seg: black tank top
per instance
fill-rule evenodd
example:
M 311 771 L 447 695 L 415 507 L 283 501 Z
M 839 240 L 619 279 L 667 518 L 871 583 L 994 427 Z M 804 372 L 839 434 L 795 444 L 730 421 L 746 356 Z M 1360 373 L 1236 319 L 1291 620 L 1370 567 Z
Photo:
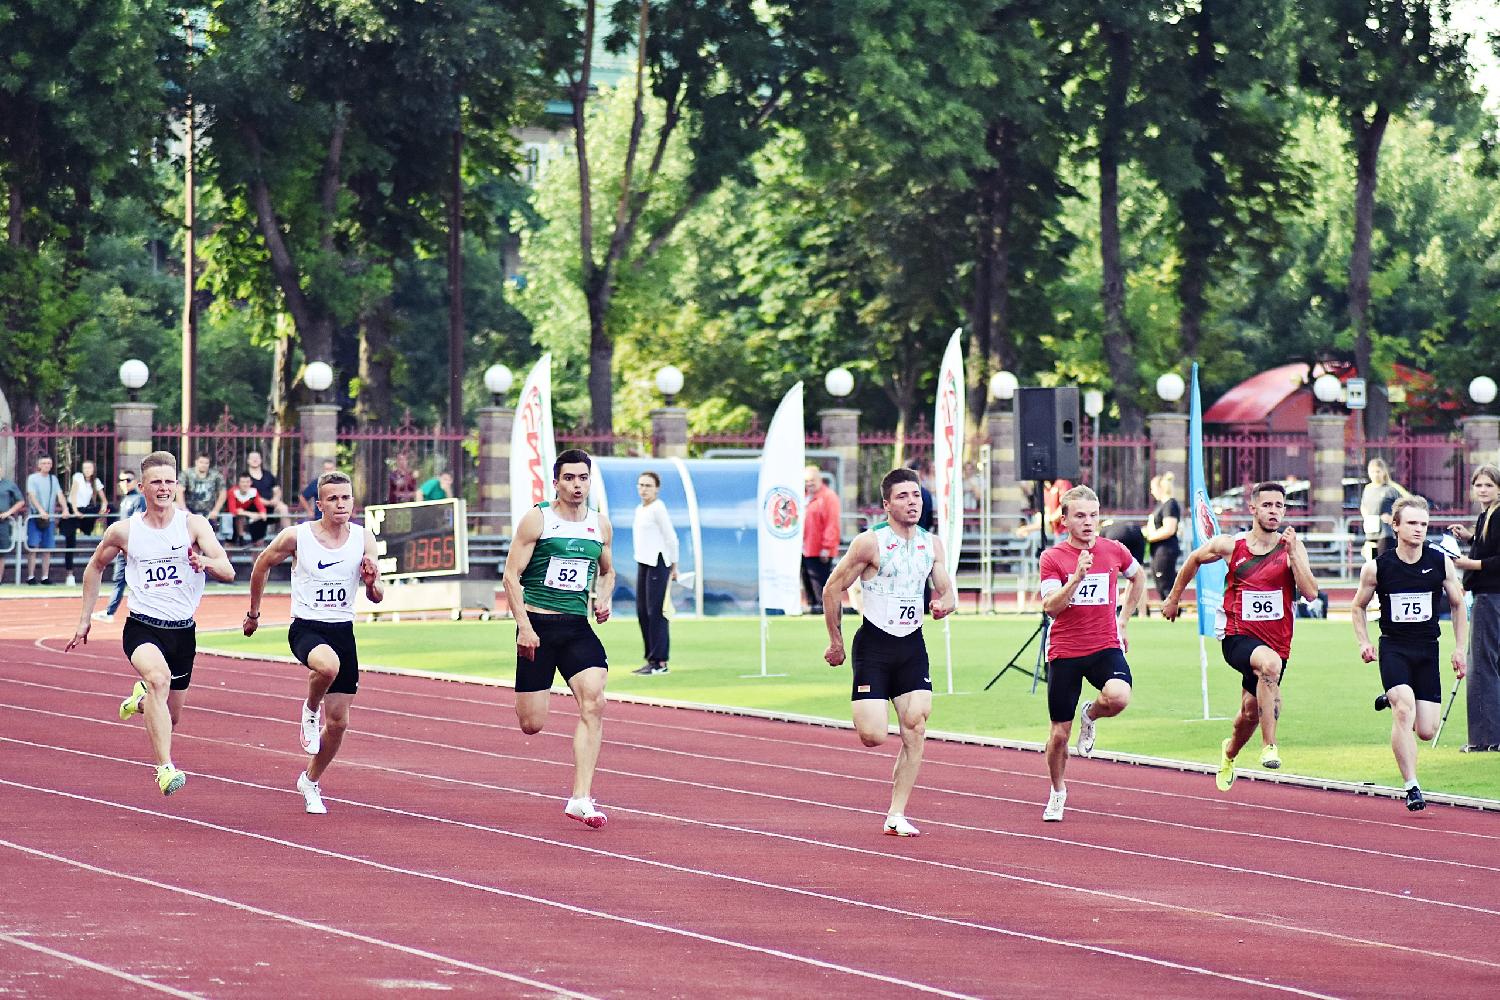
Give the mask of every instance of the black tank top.
M 1376 558 L 1377 578 L 1376 590 L 1381 603 L 1380 622 L 1382 636 L 1388 639 L 1411 642 L 1432 642 L 1439 638 L 1440 632 L 1438 596 L 1444 585 L 1447 559 L 1440 551 L 1424 544 L 1421 557 L 1415 564 L 1408 564 L 1399 557 L 1395 547 Z

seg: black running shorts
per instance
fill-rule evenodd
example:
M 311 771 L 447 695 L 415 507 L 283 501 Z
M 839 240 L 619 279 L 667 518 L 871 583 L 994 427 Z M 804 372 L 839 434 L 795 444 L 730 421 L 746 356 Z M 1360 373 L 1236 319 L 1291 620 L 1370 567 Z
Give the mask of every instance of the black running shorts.
M 561 673 L 565 682 L 584 669 L 599 667 L 607 669 L 607 654 L 585 615 L 547 614 L 528 610 L 529 620 L 540 640 L 533 659 L 528 659 L 517 652 L 516 693 L 550 690 L 555 673 Z
M 127 617 L 123 631 L 123 647 L 127 658 L 133 657 L 136 650 L 143 645 L 154 645 L 163 655 L 171 676 L 170 690 L 187 690 L 190 684 L 196 650 L 196 630 L 194 626 L 170 629 L 148 624 L 133 617 Z
M 851 646 L 853 681 L 851 700 L 892 699 L 912 691 L 931 689 L 928 655 L 921 629 L 901 637 L 894 636 L 865 621 L 854 635 Z
M 1081 657 L 1055 659 L 1048 662 L 1047 691 L 1049 715 L 1052 722 L 1070 722 L 1076 712 L 1084 678 L 1097 690 L 1101 690 L 1110 679 L 1120 679 L 1128 685 L 1133 685 L 1131 672 L 1122 650 L 1115 646 Z
M 339 671 L 327 693 L 357 694 L 359 675 L 358 658 L 352 622 L 331 622 L 294 618 L 288 633 L 288 641 L 292 654 L 306 666 L 313 650 L 320 645 L 326 645 L 332 649 L 338 659 Z
M 1439 651 L 1437 642 L 1411 643 L 1382 638 L 1379 644 L 1379 665 L 1383 689 L 1388 691 L 1400 685 L 1411 687 L 1417 701 L 1442 702 Z
M 1226 635 L 1221 641 L 1221 649 L 1223 658 L 1228 665 L 1240 673 L 1242 677 L 1242 690 L 1252 695 L 1257 695 L 1258 676 L 1251 664 L 1250 659 L 1256 648 L 1268 645 L 1256 637 L 1245 635 Z M 1285 673 L 1289 666 L 1289 659 L 1283 661 L 1281 681 L 1285 680 Z

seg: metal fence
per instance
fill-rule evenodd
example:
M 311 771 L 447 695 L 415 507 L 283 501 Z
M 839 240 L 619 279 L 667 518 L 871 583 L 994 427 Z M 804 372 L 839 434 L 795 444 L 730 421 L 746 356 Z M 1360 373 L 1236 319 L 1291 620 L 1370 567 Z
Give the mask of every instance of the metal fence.
M 452 472 L 454 480 L 453 495 L 465 498 L 471 502 L 477 499 L 477 434 L 465 428 L 451 428 L 438 424 L 423 427 L 415 424 L 408 410 L 401 424 L 393 427 L 368 427 L 340 431 L 337 437 L 340 467 L 351 473 L 357 506 L 395 502 L 392 475 L 403 468 L 413 476 L 418 486 L 443 472 Z
M 1349 450 L 1350 465 L 1346 465 L 1346 475 L 1352 478 L 1365 478 L 1368 460 L 1380 457 L 1389 465 L 1392 479 L 1412 492 L 1425 497 L 1437 512 L 1467 512 L 1470 508 L 1463 442 L 1461 438 L 1444 434 L 1412 434 L 1398 426 L 1389 438 L 1364 440 L 1361 447 Z
M 191 468 L 198 455 L 208 455 L 212 467 L 225 476 L 226 487 L 232 488 L 238 475 L 246 470 L 248 453 L 259 452 L 263 465 L 281 484 L 284 502 L 295 508 L 301 477 L 300 461 L 302 438 L 299 430 L 265 425 L 240 424 L 233 420 L 226 409 L 215 424 L 191 426 L 185 435 L 180 425 L 161 426 L 153 430 L 153 449 L 166 451 L 179 456 L 180 469 Z
M 1091 484 L 1100 498 L 1101 509 L 1113 512 L 1141 511 L 1152 505 L 1149 489 L 1149 480 L 1152 473 L 1153 446 L 1151 440 L 1144 436 L 1105 434 L 1094 437 L 1091 428 L 1085 427 L 1080 437 L 1080 462 L 1083 480 Z

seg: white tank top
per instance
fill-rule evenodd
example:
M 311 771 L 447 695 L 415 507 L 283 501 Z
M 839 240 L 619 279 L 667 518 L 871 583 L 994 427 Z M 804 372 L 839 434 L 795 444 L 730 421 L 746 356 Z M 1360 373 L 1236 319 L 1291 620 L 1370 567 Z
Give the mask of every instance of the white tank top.
M 129 517 L 126 544 L 126 581 L 130 590 L 129 608 L 132 613 L 169 621 L 186 621 L 194 617 L 204 590 L 206 574 L 192 569 L 188 561 L 191 539 L 187 526 L 188 511 L 176 507 L 166 528 L 156 529 L 146 524 L 144 510 Z
M 354 604 L 360 583 L 360 565 L 365 549 L 364 526 L 349 523 L 349 537 L 339 549 L 328 549 L 316 539 L 312 522 L 303 522 L 296 527 L 296 553 L 291 575 L 292 593 L 292 614 L 294 618 L 327 622 L 352 622 L 354 618 Z
M 919 629 L 923 620 L 923 589 L 934 564 L 935 548 L 932 536 L 922 528 L 915 528 L 909 541 L 898 536 L 887 522 L 880 522 L 871 529 L 877 545 L 879 562 L 876 575 L 862 582 L 864 619 L 892 636 L 905 636 Z

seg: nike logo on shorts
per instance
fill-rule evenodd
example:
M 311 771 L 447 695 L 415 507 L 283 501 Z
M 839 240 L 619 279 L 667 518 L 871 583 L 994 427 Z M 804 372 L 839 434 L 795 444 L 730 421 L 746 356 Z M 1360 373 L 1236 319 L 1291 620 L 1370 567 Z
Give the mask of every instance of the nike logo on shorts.
M 319 569 L 325 569 L 338 564 L 343 560 L 336 560 L 326 563 L 320 560 L 317 563 Z
M 171 546 L 171 551 L 176 551 L 181 549 L 185 547 L 185 543 L 184 545 L 179 545 Z

